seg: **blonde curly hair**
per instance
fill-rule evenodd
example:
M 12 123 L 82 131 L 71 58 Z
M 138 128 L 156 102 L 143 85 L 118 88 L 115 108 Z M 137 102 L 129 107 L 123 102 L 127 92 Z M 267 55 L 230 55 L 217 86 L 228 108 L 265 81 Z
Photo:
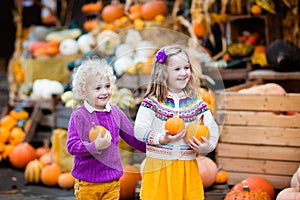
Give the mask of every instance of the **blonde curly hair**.
M 86 92 L 88 77 L 92 76 L 96 76 L 99 78 L 108 78 L 112 85 L 114 85 L 116 80 L 112 67 L 109 65 L 107 63 L 104 59 L 96 58 L 92 59 L 84 60 L 80 66 L 74 69 L 73 77 L 72 82 L 72 88 L 75 98 L 81 100 L 85 99 L 86 95 Z

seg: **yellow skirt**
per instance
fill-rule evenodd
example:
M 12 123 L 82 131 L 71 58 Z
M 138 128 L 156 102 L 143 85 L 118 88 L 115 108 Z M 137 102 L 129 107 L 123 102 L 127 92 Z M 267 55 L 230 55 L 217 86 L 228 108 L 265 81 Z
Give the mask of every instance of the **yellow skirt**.
M 204 191 L 200 174 L 198 169 L 198 165 L 196 160 L 164 160 L 151 158 L 147 157 L 145 163 L 143 170 L 141 189 L 140 194 L 140 198 L 143 200 L 152 200 L 156 199 L 163 200 L 204 200 Z

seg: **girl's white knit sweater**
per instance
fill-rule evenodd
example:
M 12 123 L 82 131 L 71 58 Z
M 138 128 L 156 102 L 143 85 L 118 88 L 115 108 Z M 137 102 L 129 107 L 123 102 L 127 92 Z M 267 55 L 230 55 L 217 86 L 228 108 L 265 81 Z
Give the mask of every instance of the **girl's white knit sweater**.
M 201 115 L 204 115 L 204 125 L 208 126 L 210 133 L 209 141 L 212 147 L 199 153 L 208 153 L 216 147 L 218 141 L 219 135 L 218 127 L 211 113 L 206 104 L 198 94 L 196 94 L 192 97 L 187 97 L 183 92 L 176 94 L 169 92 L 168 96 L 164 102 L 160 103 L 158 102 L 156 97 L 152 96 L 144 99 L 141 104 L 137 113 L 134 129 L 135 137 L 140 140 L 146 142 L 146 155 L 153 158 L 169 160 L 190 160 L 195 159 L 196 153 L 183 139 L 167 144 L 159 144 L 159 137 L 165 134 L 165 124 L 167 119 L 173 117 L 176 112 L 178 112 L 179 117 L 183 119 L 186 126 L 190 123 L 198 120 Z

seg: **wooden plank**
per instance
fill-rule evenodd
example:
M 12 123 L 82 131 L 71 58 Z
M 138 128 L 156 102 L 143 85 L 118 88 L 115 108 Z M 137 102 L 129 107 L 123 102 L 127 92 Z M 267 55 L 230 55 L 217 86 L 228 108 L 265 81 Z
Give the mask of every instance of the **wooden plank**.
M 300 124 L 300 114 L 290 115 L 276 114 L 272 112 L 266 112 L 244 111 L 231 111 L 217 110 L 216 113 L 216 119 L 218 123 L 218 124 L 233 125 L 255 126 L 262 126 L 262 128 L 269 127 L 282 127 L 299 128 Z
M 249 72 L 249 77 L 250 81 L 252 79 L 271 80 L 300 80 L 300 72 L 276 72 L 272 70 L 271 70 L 259 69 L 261 70 L 256 70 Z
M 258 175 L 262 178 L 264 178 L 270 182 L 275 189 L 281 189 L 290 187 L 290 184 L 291 176 L 286 176 L 268 175 Z M 228 172 L 229 179 L 228 182 L 229 185 L 233 185 L 242 181 L 250 176 L 257 176 L 257 174 L 253 173 L 248 173 L 232 172 Z
M 216 155 L 219 157 L 241 158 L 249 158 L 266 160 L 283 161 L 289 161 L 300 162 L 300 148 L 294 147 L 271 146 L 253 145 L 230 144 L 228 143 L 218 143 L 216 150 Z
M 300 128 L 292 128 L 272 127 L 264 128 L 260 127 L 246 126 L 233 126 L 225 125 L 221 131 L 220 142 L 231 143 L 245 144 L 264 145 L 272 145 L 291 146 L 300 147 Z
M 287 111 L 300 111 L 300 94 L 296 93 L 288 93 L 284 95 L 251 94 L 247 94 L 235 92 L 220 92 L 222 93 L 215 92 L 216 105 L 216 109 L 223 110 L 239 110 L 244 111 L 242 110 L 249 111 L 280 111 L 282 112 Z
M 220 157 L 216 157 L 216 161 L 218 165 L 218 166 L 222 166 L 223 169 L 228 171 L 243 172 L 260 174 L 277 175 L 281 175 L 292 176 L 298 168 L 299 166 L 299 162 L 276 161 L 266 160 L 248 159 L 232 158 Z

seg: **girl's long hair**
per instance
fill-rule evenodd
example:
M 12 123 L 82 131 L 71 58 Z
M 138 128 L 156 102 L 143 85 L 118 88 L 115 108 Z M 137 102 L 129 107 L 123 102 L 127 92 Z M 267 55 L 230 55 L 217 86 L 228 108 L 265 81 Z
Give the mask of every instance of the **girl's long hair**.
M 190 65 L 191 75 L 190 79 L 186 86 L 183 90 L 189 97 L 192 97 L 200 86 L 200 78 L 197 74 L 196 70 L 191 63 L 188 55 L 184 47 L 180 45 L 171 45 L 163 47 L 157 52 L 156 56 L 163 49 L 167 57 L 165 61 L 166 62 L 161 63 L 155 60 L 154 59 L 153 65 L 150 82 L 148 86 L 147 90 L 145 94 L 145 98 L 151 96 L 155 96 L 158 100 L 160 102 L 164 101 L 167 96 L 168 92 L 167 82 L 168 76 L 167 70 L 168 64 L 168 59 L 172 56 L 177 55 L 181 53 L 184 53 Z

